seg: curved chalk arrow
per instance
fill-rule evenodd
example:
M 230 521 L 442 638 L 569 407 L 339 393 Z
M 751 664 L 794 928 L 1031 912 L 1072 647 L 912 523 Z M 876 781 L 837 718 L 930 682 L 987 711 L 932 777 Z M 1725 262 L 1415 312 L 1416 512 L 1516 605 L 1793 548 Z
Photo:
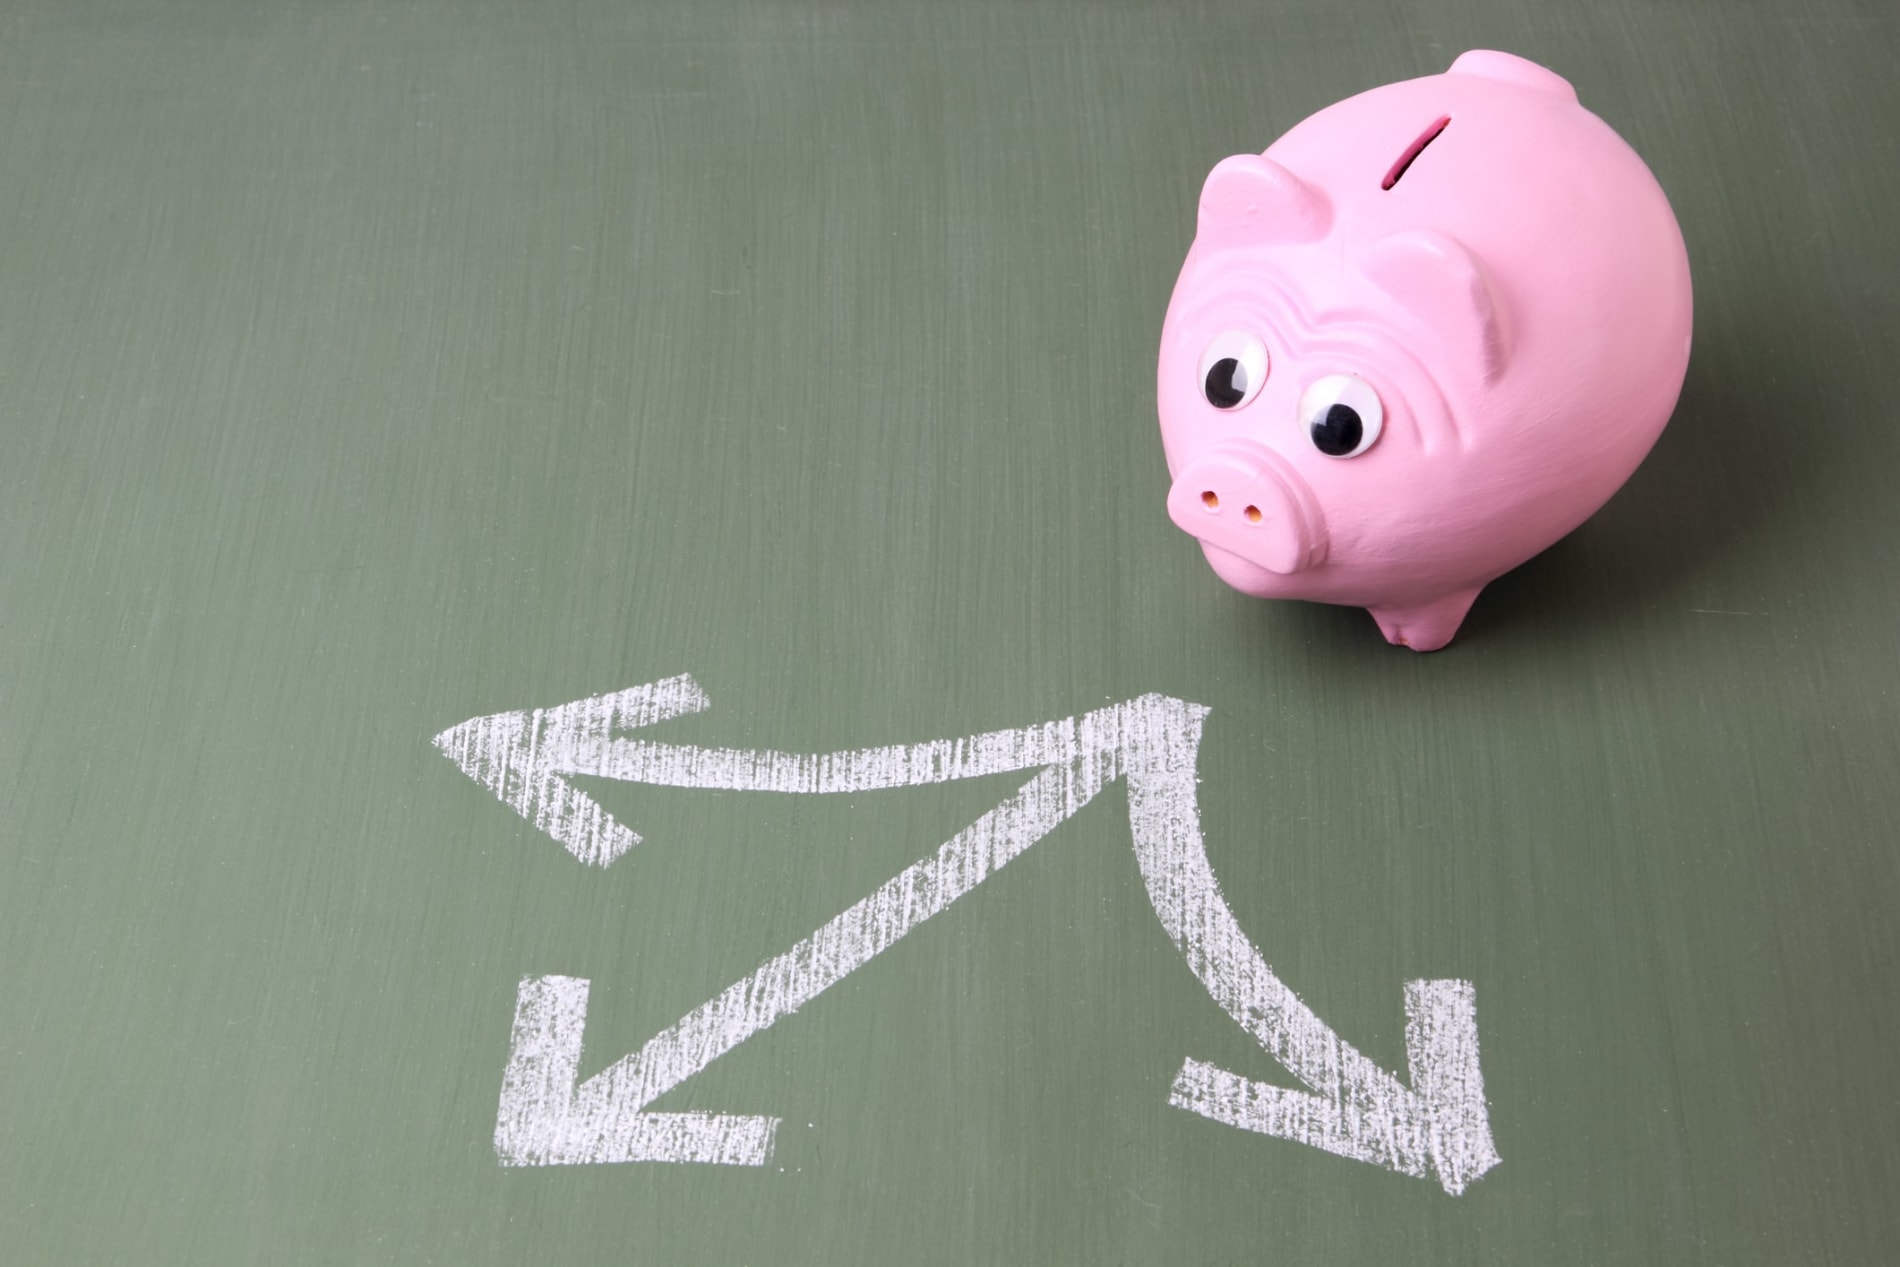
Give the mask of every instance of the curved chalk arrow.
M 1143 743 L 1126 756 L 1131 832 L 1139 866 L 1158 919 L 1210 995 L 1271 1056 L 1311 1090 L 1304 1093 L 1249 1079 L 1190 1057 L 1175 1078 L 1169 1103 L 1213 1120 L 1306 1144 L 1417 1177 L 1436 1176 L 1446 1192 L 1455 1196 L 1497 1163 L 1480 1069 L 1474 986 L 1461 980 L 1420 980 L 1405 986 L 1410 1089 L 1348 1044 L 1276 977 L 1228 907 L 1209 862 L 1199 824 L 1195 761 L 1206 708 L 1168 699 L 1151 706 L 1156 724 L 1142 728 Z
M 646 1161 L 764 1165 L 780 1119 L 756 1115 L 651 1112 L 646 1106 L 748 1038 L 790 1014 L 963 896 L 1080 809 L 1109 783 L 1126 775 L 1134 851 L 1154 909 L 1164 929 L 1212 998 L 1309 1092 L 1260 1083 L 1189 1057 L 1174 1081 L 1170 1103 L 1203 1116 L 1438 1182 L 1454 1196 L 1496 1163 L 1479 1065 L 1473 987 L 1462 980 L 1415 981 L 1405 987 L 1410 1088 L 1347 1044 L 1273 974 L 1228 907 L 1207 857 L 1199 823 L 1195 767 L 1206 707 L 1154 694 L 1064 720 L 952 740 L 812 754 L 709 748 L 626 739 L 615 733 L 706 708 L 708 699 L 686 676 L 557 707 L 476 718 L 441 733 L 434 741 L 459 767 L 584 862 L 604 866 L 640 840 L 565 781 L 573 773 L 676 787 L 821 793 L 921 785 L 1014 771 L 1040 770 L 1005 801 L 856 904 L 592 1078 L 579 1081 L 589 981 L 566 976 L 531 977 L 521 981 L 494 1141 L 506 1166 Z

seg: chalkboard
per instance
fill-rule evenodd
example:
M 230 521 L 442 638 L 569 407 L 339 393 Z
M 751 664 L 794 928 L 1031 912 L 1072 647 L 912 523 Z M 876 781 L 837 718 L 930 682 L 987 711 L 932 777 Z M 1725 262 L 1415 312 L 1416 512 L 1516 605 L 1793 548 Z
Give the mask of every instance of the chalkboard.
M 1887 4 L 1150 3 L 19 2 L 0 26 L 0 1258 L 9 1263 L 1880 1263 L 1900 1260 L 1900 943 L 1896 341 L 1900 9 Z M 1224 587 L 1169 518 L 1153 395 L 1158 330 L 1206 171 L 1356 90 L 1445 68 L 1466 47 L 1506 48 L 1553 67 L 1644 155 L 1672 199 L 1692 255 L 1698 327 L 1682 403 L 1650 461 L 1583 529 L 1485 591 L 1455 643 L 1430 656 L 1387 645 L 1363 610 L 1250 600 Z

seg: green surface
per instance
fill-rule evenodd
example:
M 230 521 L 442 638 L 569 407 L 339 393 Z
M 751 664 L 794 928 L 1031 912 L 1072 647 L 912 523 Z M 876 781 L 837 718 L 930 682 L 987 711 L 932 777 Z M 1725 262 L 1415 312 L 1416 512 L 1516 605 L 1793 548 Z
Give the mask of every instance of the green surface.
M 1900 11 L 1888 4 L 1314 4 L 1237 6 L 7 3 L 0 12 L 0 1258 L 9 1263 L 1883 1263 L 1900 1259 L 1900 943 L 1896 341 Z M 1681 217 L 1698 288 L 1696 346 L 1678 416 L 1632 484 L 1578 534 L 1484 593 L 1456 644 L 1431 657 L 1387 647 L 1363 611 L 1253 602 L 1223 588 L 1167 518 L 1151 381 L 1159 325 L 1205 170 L 1351 91 L 1441 69 L 1466 46 L 1506 47 L 1552 65 L 1648 158 Z M 1184 1056 L 1293 1084 L 1209 999 L 1160 930 L 1132 858 L 1125 798 L 1113 788 L 1005 871 L 798 1014 L 725 1056 L 655 1107 L 783 1115 L 772 1165 L 503 1168 L 491 1143 L 517 981 L 541 973 L 592 979 L 584 1074 L 598 1070 L 931 850 L 1017 785 L 1006 778 L 832 799 L 586 785 L 648 841 L 605 871 L 583 867 L 442 759 L 430 736 L 475 715 L 557 704 L 689 671 L 714 703 L 654 738 L 814 752 L 1019 727 L 1156 690 L 1212 706 L 1199 763 L 1205 836 L 1232 908 L 1286 982 L 1376 1063 L 1404 1069 L 1402 982 L 1430 975 L 1472 980 L 1499 1165 L 1464 1194 L 1168 1107 Z

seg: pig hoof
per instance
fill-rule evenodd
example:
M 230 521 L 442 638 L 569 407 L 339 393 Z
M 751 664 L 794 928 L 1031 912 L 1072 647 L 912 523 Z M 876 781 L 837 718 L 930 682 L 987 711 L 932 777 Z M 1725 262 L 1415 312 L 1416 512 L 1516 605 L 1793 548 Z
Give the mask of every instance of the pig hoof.
M 1422 652 L 1436 651 L 1447 645 L 1456 633 L 1482 586 L 1477 586 L 1422 605 L 1400 608 L 1368 608 L 1389 643 Z

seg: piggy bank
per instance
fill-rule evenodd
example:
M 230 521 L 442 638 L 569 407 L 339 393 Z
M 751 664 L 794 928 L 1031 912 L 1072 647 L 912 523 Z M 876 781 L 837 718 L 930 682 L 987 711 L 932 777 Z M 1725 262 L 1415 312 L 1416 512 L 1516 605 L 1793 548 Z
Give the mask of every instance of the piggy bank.
M 1310 116 L 1261 154 L 1230 157 L 1213 168 L 1200 197 L 1197 231 L 1167 310 L 1159 357 L 1158 410 L 1171 482 L 1169 517 L 1198 540 L 1216 575 L 1246 594 L 1366 606 L 1389 642 L 1426 652 L 1448 643 L 1483 585 L 1557 541 L 1596 511 L 1633 472 L 1671 415 L 1685 374 L 1691 338 L 1691 284 L 1683 238 L 1663 192 L 1639 156 L 1554 73 L 1509 53 L 1467 51 L 1445 73 L 1372 89 Z

